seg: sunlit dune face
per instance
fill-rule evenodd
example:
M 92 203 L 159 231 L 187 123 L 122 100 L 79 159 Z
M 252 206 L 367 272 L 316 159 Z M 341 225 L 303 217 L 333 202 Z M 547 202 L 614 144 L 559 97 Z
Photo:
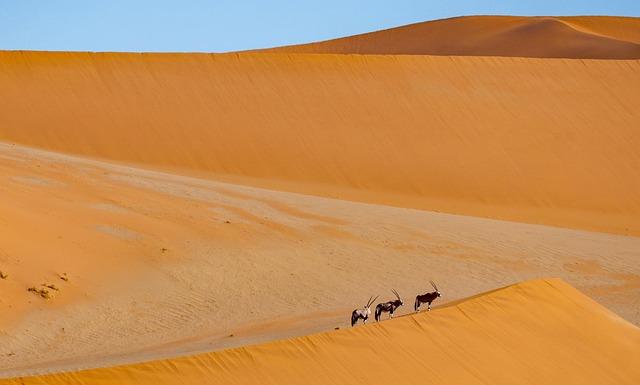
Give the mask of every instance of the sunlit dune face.
M 313 44 L 231 54 L 176 54 L 0 51 L 0 378 L 0 385 L 35 384 L 326 384 L 414 384 L 640 384 L 639 336 L 640 261 L 640 19 L 607 17 L 488 17 L 446 19 Z

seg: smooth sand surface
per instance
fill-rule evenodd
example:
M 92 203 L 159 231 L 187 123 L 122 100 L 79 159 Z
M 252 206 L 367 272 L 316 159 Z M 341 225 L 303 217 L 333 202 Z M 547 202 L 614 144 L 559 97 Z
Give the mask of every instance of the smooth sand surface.
M 313 43 L 258 50 L 260 52 L 323 53 L 350 54 L 389 54 L 522 57 L 555 58 L 630 59 L 640 59 L 640 18 L 591 16 L 573 17 L 530 17 L 508 16 L 468 16 L 424 22 L 348 37 Z
M 640 236 L 640 107 L 640 62 L 636 60 L 576 60 L 470 57 L 280 54 L 144 54 L 0 52 L 0 139 L 58 151 L 139 164 L 280 190 L 445 212 Z
M 407 316 L 373 325 L 313 335 L 220 352 L 117 367 L 0 381 L 2 385 L 111 384 L 325 384 L 506 384 L 637 384 L 640 380 L 640 329 L 626 322 L 557 278 L 527 282 L 483 294 L 431 312 Z
M 9 276 L 1 282 L 0 377 L 103 366 L 232 347 L 348 326 L 350 312 L 372 295 L 381 295 L 381 300 L 392 299 L 391 288 L 396 288 L 407 302 L 398 314 L 410 312 L 415 295 L 432 289 L 427 280 L 436 280 L 444 294 L 440 304 L 501 286 L 546 275 L 559 276 L 628 320 L 640 325 L 640 238 L 493 220 L 337 200 L 255 188 L 159 172 L 2 143 L 0 153 L 0 269 Z M 52 299 L 46 300 L 25 289 L 53 283 Z

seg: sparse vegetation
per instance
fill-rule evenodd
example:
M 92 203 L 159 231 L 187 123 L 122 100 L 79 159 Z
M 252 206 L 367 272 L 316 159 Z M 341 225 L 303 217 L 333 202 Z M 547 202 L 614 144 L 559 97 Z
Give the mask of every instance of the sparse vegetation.
M 58 289 L 55 285 L 51 284 L 42 284 L 41 286 L 57 291 L 59 291 L 59 287 Z
M 8 276 L 8 274 L 2 271 L 0 271 L 0 279 L 6 279 Z
M 47 300 L 52 298 L 52 296 L 49 290 L 47 289 L 42 289 L 34 287 L 31 287 L 27 289 L 28 291 L 40 296 L 41 297 Z
M 59 277 L 60 279 L 66 282 L 68 282 L 69 279 L 66 273 L 62 273 Z

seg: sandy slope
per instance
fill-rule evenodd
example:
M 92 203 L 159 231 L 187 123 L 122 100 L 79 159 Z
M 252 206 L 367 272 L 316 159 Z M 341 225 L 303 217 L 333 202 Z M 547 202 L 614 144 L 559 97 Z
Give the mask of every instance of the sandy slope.
M 426 281 L 436 279 L 448 301 L 519 281 L 547 275 L 559 276 L 627 319 L 640 324 L 640 238 L 547 227 L 359 203 L 247 187 L 130 167 L 11 145 L 0 144 L 0 269 L 9 275 L 0 282 L 0 376 L 103 366 L 243 345 L 348 326 L 350 311 L 374 293 L 390 298 L 394 286 L 408 302 L 401 314 L 410 310 L 413 295 L 431 288 Z M 51 300 L 44 300 L 25 289 L 53 283 L 58 289 Z M 69 281 L 58 278 L 65 272 Z
M 640 43 L 640 18 L 636 17 L 604 17 L 582 16 L 573 16 L 560 18 L 574 28 L 587 32 L 610 37 L 619 40 L 637 43 Z
M 481 295 L 432 312 L 408 316 L 374 325 L 314 335 L 226 351 L 118 367 L 1 381 L 0 384 L 97 384 L 258 384 L 390 384 L 541 384 L 637 384 L 640 380 L 640 330 L 616 316 L 559 279 L 526 282 Z
M 639 59 L 640 55 L 640 18 L 620 17 L 530 17 L 505 16 L 473 16 L 454 18 L 418 23 L 400 27 L 353 36 L 314 43 L 257 50 L 264 52 L 361 54 L 389 54 L 483 56 L 504 56 L 554 58 Z
M 402 292 L 409 310 L 414 295 L 429 289 L 427 279 L 437 279 L 448 301 L 530 278 L 557 275 L 632 323 L 640 324 L 640 107 L 640 61 L 413 56 L 388 53 L 419 53 L 445 31 L 460 54 L 633 58 L 640 40 L 636 19 L 584 18 L 467 18 L 426 23 L 310 47 L 336 47 L 352 52 L 373 47 L 386 55 L 350 55 L 290 53 L 154 54 L 0 52 L 0 377 L 100 367 L 207 352 L 202 355 L 92 371 L 25 379 L 25 383 L 216 383 L 351 382 L 453 383 L 638 383 L 638 330 L 558 280 L 529 282 L 487 294 L 437 311 L 369 327 L 323 334 L 216 353 L 212 351 L 346 327 L 350 311 L 374 293 L 388 299 L 391 286 Z M 47 300 L 26 289 L 47 290 Z
M 56 150 L 207 175 L 247 184 L 327 196 L 448 212 L 625 234 L 640 235 L 640 111 L 640 61 L 609 61 L 471 57 L 313 55 L 295 54 L 120 54 L 1 52 L 0 61 L 0 139 Z

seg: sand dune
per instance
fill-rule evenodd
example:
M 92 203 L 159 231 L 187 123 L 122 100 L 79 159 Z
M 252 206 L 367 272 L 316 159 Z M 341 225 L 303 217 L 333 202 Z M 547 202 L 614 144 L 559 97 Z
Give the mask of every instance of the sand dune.
M 604 17 L 582 16 L 576 16 L 572 17 L 564 17 L 560 18 L 566 23 L 577 29 L 590 33 L 606 36 L 619 40 L 640 43 L 640 29 L 638 26 L 640 22 L 640 18 L 636 17 Z
M 412 315 L 370 326 L 320 334 L 208 354 L 109 368 L 0 381 L 0 384 L 145 384 L 330 384 L 387 384 L 391 383 L 414 384 L 541 384 L 637 384 L 640 379 L 640 330 L 611 313 L 560 280 L 553 279 L 527 282 L 488 293 L 427 313 Z
M 314 43 L 274 48 L 256 51 L 269 52 L 358 54 L 387 54 L 524 57 L 553 58 L 630 59 L 640 59 L 640 18 L 610 17 L 526 17 L 504 16 L 471 16 L 425 22 L 353 36 Z
M 637 128 L 640 123 L 640 61 L 589 61 L 507 58 L 272 54 L 143 54 L 2 52 L 0 60 L 0 139 L 64 152 L 128 162 L 258 186 L 347 199 L 503 219 L 633 235 L 640 235 L 640 139 Z
M 255 188 L 154 171 L 0 143 L 0 269 L 9 276 L 0 281 L 0 377 L 113 365 L 240 346 L 348 326 L 350 311 L 374 293 L 387 300 L 394 286 L 408 303 L 398 314 L 411 311 L 412 296 L 429 289 L 428 279 L 435 279 L 445 294 L 442 303 L 501 286 L 546 275 L 561 277 L 630 321 L 640 325 L 640 238 L 587 232 L 343 201 Z M 48 301 L 29 291 L 28 287 L 45 288 L 42 284 L 57 286 Z
M 0 380 L 0 384 L 243 383 L 489 383 L 636 384 L 640 379 L 640 331 L 626 321 L 640 324 L 640 108 L 640 63 L 638 53 L 640 35 L 637 18 L 554 18 L 476 17 L 434 21 L 343 39 L 263 52 L 219 54 L 165 54 L 0 52 L 0 377 L 33 376 Z M 445 294 L 436 310 L 375 325 L 302 337 L 348 325 L 350 311 L 374 293 L 388 300 L 392 286 L 406 299 L 399 315 L 409 313 L 414 295 L 429 290 L 428 279 L 435 279 Z M 527 282 L 453 303 L 476 293 L 543 276 L 558 276 L 622 317 L 613 314 L 558 279 Z

